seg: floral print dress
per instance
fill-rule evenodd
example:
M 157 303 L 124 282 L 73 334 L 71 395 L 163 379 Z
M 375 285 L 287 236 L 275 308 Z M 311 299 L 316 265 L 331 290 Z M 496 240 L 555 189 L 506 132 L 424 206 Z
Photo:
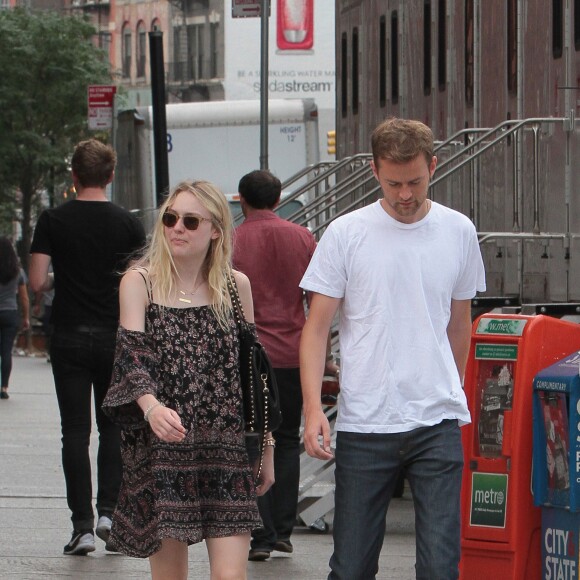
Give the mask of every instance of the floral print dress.
M 240 391 L 237 330 L 233 316 L 227 331 L 220 327 L 210 307 L 171 308 L 150 303 L 147 310 L 145 333 L 119 328 L 112 383 L 102 408 L 122 427 L 121 446 L 123 461 L 123 478 L 108 547 L 134 557 L 148 557 L 160 549 L 162 539 L 173 538 L 191 545 L 206 538 L 231 536 L 247 532 L 260 525 L 254 484 L 245 445 Z M 149 393 L 178 413 L 187 432 L 185 439 L 178 443 L 165 443 L 158 439 L 144 419 L 135 399 Z

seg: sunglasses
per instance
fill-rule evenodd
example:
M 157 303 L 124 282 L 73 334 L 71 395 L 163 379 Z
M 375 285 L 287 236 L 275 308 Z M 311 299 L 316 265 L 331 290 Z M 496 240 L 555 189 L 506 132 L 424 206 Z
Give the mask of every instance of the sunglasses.
M 182 219 L 184 227 L 188 230 L 192 231 L 197 230 L 199 226 L 202 221 L 213 221 L 209 218 L 202 217 L 189 215 L 182 216 L 168 211 L 163 214 L 162 219 L 163 225 L 169 228 L 174 228 L 180 218 Z

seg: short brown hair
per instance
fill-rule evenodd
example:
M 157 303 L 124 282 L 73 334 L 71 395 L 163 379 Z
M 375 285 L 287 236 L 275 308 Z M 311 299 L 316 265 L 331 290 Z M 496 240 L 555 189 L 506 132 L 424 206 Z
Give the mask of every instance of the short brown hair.
M 79 182 L 82 187 L 100 187 L 104 188 L 108 183 L 115 168 L 116 164 L 116 154 L 112 147 L 101 142 L 95 139 L 90 139 L 81 142 L 77 145 L 73 154 L 71 162 L 71 167 Z
M 374 130 L 371 137 L 372 152 L 375 165 L 381 158 L 398 163 L 404 163 L 410 161 L 423 154 L 429 165 L 434 155 L 434 138 L 431 129 L 420 121 L 395 118 L 388 118 L 378 125 Z

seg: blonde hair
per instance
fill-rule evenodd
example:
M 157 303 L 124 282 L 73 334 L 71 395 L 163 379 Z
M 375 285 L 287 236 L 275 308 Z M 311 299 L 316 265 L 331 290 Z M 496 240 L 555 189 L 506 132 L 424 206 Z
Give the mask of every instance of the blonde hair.
M 176 186 L 159 208 L 151 239 L 141 259 L 131 265 L 131 268 L 146 268 L 154 285 L 156 299 L 167 305 L 174 289 L 177 272 L 165 235 L 162 217 L 166 210 L 171 207 L 178 195 L 183 192 L 191 193 L 211 215 L 212 225 L 220 235 L 211 240 L 203 267 L 208 282 L 210 297 L 210 306 L 222 328 L 227 328 L 232 305 L 227 286 L 228 277 L 232 275 L 231 261 L 233 224 L 230 210 L 225 195 L 214 185 L 207 181 L 185 181 Z

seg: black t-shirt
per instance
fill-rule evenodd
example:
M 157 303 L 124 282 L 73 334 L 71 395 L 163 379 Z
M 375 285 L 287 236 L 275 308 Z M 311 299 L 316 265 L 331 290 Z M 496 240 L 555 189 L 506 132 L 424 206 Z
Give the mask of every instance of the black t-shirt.
M 40 216 L 36 226 L 30 252 L 51 255 L 55 281 L 55 292 L 50 322 L 56 326 L 92 325 L 117 327 L 119 314 L 118 288 L 121 274 L 128 261 L 145 243 L 145 233 L 141 222 L 126 210 L 110 202 L 72 200 L 56 208 L 45 210 Z

